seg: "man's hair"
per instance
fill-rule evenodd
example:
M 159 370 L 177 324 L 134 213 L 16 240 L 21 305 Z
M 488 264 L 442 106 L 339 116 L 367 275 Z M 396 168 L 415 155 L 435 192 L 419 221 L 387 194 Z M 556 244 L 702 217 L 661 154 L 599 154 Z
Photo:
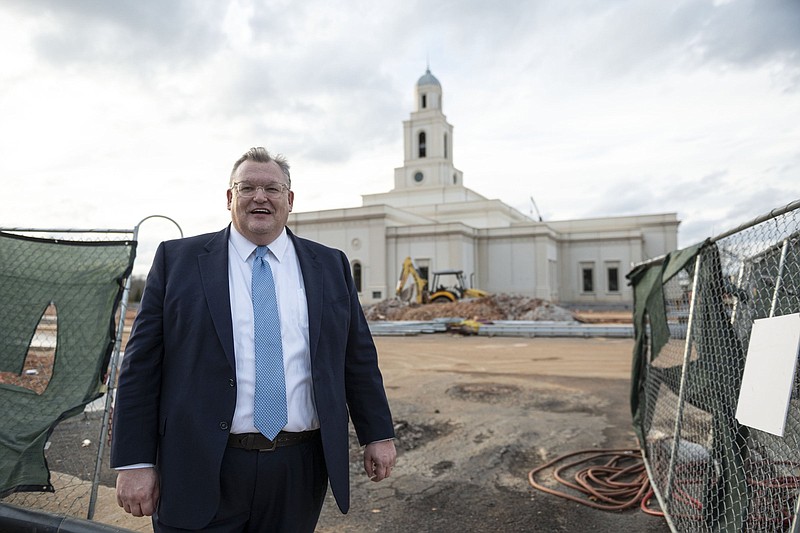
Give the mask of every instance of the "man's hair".
M 267 163 L 274 161 L 280 168 L 287 179 L 287 184 L 291 189 L 291 180 L 289 168 L 289 164 L 285 157 L 279 154 L 272 156 L 264 147 L 253 147 L 240 157 L 235 163 L 232 170 L 230 178 L 230 185 L 232 185 L 237 170 L 241 164 L 248 160 L 261 163 Z

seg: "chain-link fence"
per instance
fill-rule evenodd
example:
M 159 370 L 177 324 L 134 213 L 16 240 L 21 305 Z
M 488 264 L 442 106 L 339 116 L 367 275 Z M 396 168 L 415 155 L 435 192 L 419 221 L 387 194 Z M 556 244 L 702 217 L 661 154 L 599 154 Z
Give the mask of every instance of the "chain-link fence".
M 691 248 L 670 253 L 663 259 L 638 266 L 629 276 L 634 284 L 636 344 L 633 375 L 632 407 L 635 425 L 645 456 L 651 482 L 673 531 L 702 532 L 776 532 L 797 531 L 800 484 L 800 380 L 797 370 L 784 433 L 781 437 L 739 424 L 736 413 L 746 356 L 754 320 L 800 312 L 800 200 Z
M 108 411 L 104 395 L 112 353 L 118 352 L 121 333 L 120 306 L 133 263 L 136 246 L 134 230 L 37 230 L 1 229 L 0 234 L 0 428 L 0 495 L 3 503 L 78 517 L 91 516 L 91 509 L 98 482 L 113 486 L 113 476 L 102 451 Z

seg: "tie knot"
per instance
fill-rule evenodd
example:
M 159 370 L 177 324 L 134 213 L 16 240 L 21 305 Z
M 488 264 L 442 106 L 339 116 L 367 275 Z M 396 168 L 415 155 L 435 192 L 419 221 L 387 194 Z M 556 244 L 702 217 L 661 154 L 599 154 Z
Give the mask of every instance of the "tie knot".
M 259 258 L 264 258 L 266 255 L 268 251 L 268 247 L 266 246 L 257 246 L 256 251 L 255 257 L 258 259 Z

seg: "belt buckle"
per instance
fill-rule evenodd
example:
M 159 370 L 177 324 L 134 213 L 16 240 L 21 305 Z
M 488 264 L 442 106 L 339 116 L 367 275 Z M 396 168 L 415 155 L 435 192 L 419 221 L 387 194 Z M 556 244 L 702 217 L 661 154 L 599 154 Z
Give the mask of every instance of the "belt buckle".
M 263 448 L 258 450 L 260 452 L 270 452 L 274 451 L 277 447 L 278 442 L 277 439 L 277 435 L 275 439 L 270 441 L 271 443 L 271 447 L 267 448 Z

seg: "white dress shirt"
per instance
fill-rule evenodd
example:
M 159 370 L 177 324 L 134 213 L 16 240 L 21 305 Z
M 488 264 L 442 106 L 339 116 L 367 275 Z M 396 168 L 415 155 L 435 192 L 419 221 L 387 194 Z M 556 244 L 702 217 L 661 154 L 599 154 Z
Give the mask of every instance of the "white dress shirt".
M 294 245 L 284 229 L 280 236 L 270 244 L 267 259 L 275 280 L 280 322 L 286 384 L 288 421 L 283 430 L 294 432 L 320 428 L 314 401 L 308 331 L 308 311 L 302 274 Z M 254 321 L 251 295 L 252 267 L 255 255 L 256 245 L 250 242 L 230 225 L 228 274 L 236 367 L 237 395 L 235 411 L 231 426 L 231 433 L 243 433 L 258 432 L 253 423 L 253 403 L 255 372 Z

